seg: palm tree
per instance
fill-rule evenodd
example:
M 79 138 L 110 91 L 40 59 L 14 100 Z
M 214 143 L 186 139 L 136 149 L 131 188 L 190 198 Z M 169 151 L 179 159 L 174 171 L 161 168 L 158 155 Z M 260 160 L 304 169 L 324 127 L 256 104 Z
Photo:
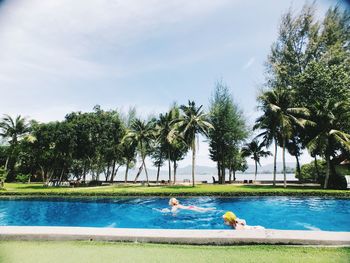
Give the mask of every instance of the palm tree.
M 127 139 L 123 140 L 121 146 L 122 150 L 122 154 L 124 158 L 126 167 L 125 174 L 124 182 L 127 183 L 128 179 L 128 172 L 130 167 L 135 161 L 136 154 L 137 142 L 130 138 L 131 139 Z
M 12 155 L 14 149 L 17 145 L 19 140 L 25 136 L 29 131 L 29 125 L 27 122 L 27 120 L 19 115 L 14 119 L 10 116 L 8 115 L 4 115 L 4 116 L 0 122 L 0 136 L 4 138 L 5 139 L 7 139 L 10 145 L 10 152 L 6 160 L 5 166 L 5 170 L 7 170 L 8 162 Z
M 276 173 L 277 169 L 276 164 L 277 159 L 278 137 L 279 132 L 277 123 L 277 119 L 274 115 L 274 113 L 267 108 L 263 107 L 268 104 L 266 101 L 262 101 L 262 106 L 259 108 L 264 111 L 264 114 L 257 119 L 253 128 L 254 130 L 259 129 L 264 130 L 260 134 L 256 136 L 257 138 L 262 137 L 263 139 L 263 144 L 267 147 L 269 147 L 273 142 L 274 144 L 274 161 L 273 180 L 273 184 L 275 187 L 276 183 Z M 266 98 L 259 98 L 261 100 Z
M 170 137 L 174 126 L 174 122 L 179 116 L 179 110 L 178 108 L 175 104 L 168 112 L 164 114 L 160 114 L 159 119 L 157 123 L 156 129 L 157 131 L 157 139 L 160 145 L 161 145 L 161 149 L 165 151 L 168 161 L 169 181 L 169 185 L 171 182 L 171 154 L 172 146 L 171 148 L 172 140 Z
M 284 187 L 286 187 L 286 170 L 285 159 L 286 141 L 290 139 L 293 134 L 294 129 L 295 125 L 303 127 L 307 124 L 313 124 L 304 117 L 309 116 L 309 110 L 303 107 L 292 107 L 292 104 L 294 91 L 290 89 L 283 89 L 279 88 L 270 91 L 264 92 L 259 98 L 262 103 L 262 107 L 272 112 L 270 113 L 275 117 L 270 121 L 276 122 L 278 129 L 278 133 L 281 138 L 283 161 Z
M 136 118 L 131 125 L 131 128 L 124 137 L 123 140 L 124 141 L 130 140 L 132 142 L 136 142 L 138 146 L 139 151 L 142 162 L 142 164 L 140 168 L 140 172 L 137 175 L 134 180 L 134 182 L 136 182 L 139 176 L 142 169 L 143 168 L 145 169 L 147 184 L 149 187 L 149 181 L 148 174 L 146 166 L 145 159 L 149 151 L 149 146 L 151 142 L 154 138 L 154 122 L 152 121 L 146 122 Z
M 197 108 L 194 101 L 188 101 L 188 106 L 182 104 L 180 108 L 183 114 L 179 116 L 179 118 L 174 121 L 175 126 L 169 136 L 173 141 L 177 136 L 175 135 L 180 135 L 180 136 L 192 151 L 192 182 L 193 188 L 195 185 L 195 166 L 196 144 L 196 134 L 202 134 L 208 137 L 208 131 L 213 128 L 212 124 L 207 120 L 207 116 L 202 109 L 202 105 Z
M 251 159 L 253 159 L 255 163 L 255 177 L 254 181 L 256 181 L 257 171 L 257 165 L 258 163 L 261 167 L 260 161 L 261 156 L 262 157 L 266 157 L 271 155 L 271 152 L 269 151 L 265 151 L 263 148 L 265 147 L 264 143 L 258 143 L 260 142 L 256 139 L 254 139 L 254 140 L 244 146 L 241 151 L 242 155 L 242 157 L 247 157 L 251 156 Z
M 315 111 L 313 114 L 313 119 L 316 124 L 314 134 L 315 132 L 315 136 L 311 139 L 307 145 L 309 151 L 314 154 L 317 152 L 325 157 L 327 166 L 326 177 L 325 176 L 324 188 L 327 189 L 331 171 L 331 156 L 335 153 L 337 149 L 344 148 L 350 151 L 350 134 L 347 133 L 341 130 L 344 123 L 350 120 L 350 104 L 345 102 L 334 102 L 327 99 L 326 103 L 320 103 L 316 104 Z
M 128 173 L 131 165 L 136 162 L 136 156 L 137 141 L 134 141 L 133 138 L 123 138 L 121 145 L 122 156 L 123 156 L 126 167 L 124 179 L 124 182 L 127 183 L 128 179 Z M 126 132 L 131 129 L 131 126 L 136 118 L 137 112 L 136 114 L 136 109 L 132 107 L 133 108 L 129 108 L 128 113 L 125 115 L 121 116 L 125 127 L 126 129 L 125 133 Z

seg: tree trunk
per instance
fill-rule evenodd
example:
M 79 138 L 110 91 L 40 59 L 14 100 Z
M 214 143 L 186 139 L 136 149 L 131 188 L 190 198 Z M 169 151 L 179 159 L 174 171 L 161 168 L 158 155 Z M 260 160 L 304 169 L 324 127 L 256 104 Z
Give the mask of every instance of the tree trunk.
M 168 182 L 170 186 L 171 183 L 171 164 L 170 155 L 168 155 L 168 165 L 169 173 L 169 177 Z
M 107 170 L 104 169 L 105 177 L 105 182 L 107 182 L 109 178 L 110 174 L 110 163 L 108 163 Z
M 149 181 L 148 174 L 145 162 L 145 157 L 143 157 L 142 160 L 144 167 L 146 175 L 146 177 L 147 185 L 150 186 Z
M 298 177 L 301 178 L 301 171 L 299 159 L 297 155 L 295 156 L 296 158 L 296 170 L 297 168 Z
M 222 168 L 222 173 L 221 184 L 225 184 L 225 183 L 226 177 L 225 179 L 226 175 L 226 170 L 224 164 Z
M 111 178 L 110 182 L 113 183 L 118 171 L 121 166 L 122 165 L 118 165 L 116 168 L 116 170 L 115 168 L 113 172 L 112 170 Z
M 317 157 L 315 154 L 314 161 L 314 162 L 316 173 L 314 180 L 316 182 L 318 181 L 316 180 L 320 177 L 319 172 L 317 161 Z
M 156 184 L 160 183 L 159 182 L 160 170 L 160 165 L 161 167 L 160 163 L 158 164 L 157 173 Z
M 231 185 L 232 181 L 232 169 L 229 169 L 229 182 Z
M 54 171 L 53 170 L 49 170 L 47 173 L 47 178 L 46 178 L 48 182 L 51 181 L 52 177 L 53 177 Z
M 236 172 L 237 171 L 233 170 L 233 177 L 234 179 L 232 180 L 236 181 Z
M 276 175 L 277 169 L 276 165 L 277 161 L 277 151 L 278 147 L 276 137 L 275 139 L 275 143 L 274 141 L 275 146 L 274 161 L 273 179 L 273 186 L 277 185 L 276 184 Z
M 139 170 L 134 180 L 134 182 L 135 184 L 138 179 L 143 169 L 143 161 L 141 165 L 139 168 Z
M 283 138 L 283 166 L 284 182 L 284 188 L 285 188 L 287 187 L 286 182 L 286 174 L 285 159 L 285 138 Z
M 63 174 L 64 172 L 64 167 L 61 172 L 60 177 L 58 183 L 58 187 L 59 185 L 62 181 Z
M 177 169 L 176 165 L 176 161 L 175 159 L 173 166 L 173 170 L 174 178 L 173 183 L 175 186 L 176 182 L 176 167 Z
M 196 148 L 195 139 L 194 137 L 192 144 L 192 184 L 193 188 L 195 185 L 195 157 L 196 151 L 195 146 Z
M 330 175 L 330 168 L 331 170 L 330 163 L 330 156 L 327 152 L 326 157 L 327 167 L 325 180 L 324 185 L 324 189 L 327 189 L 328 187 L 328 183 Z
M 113 160 L 112 166 L 112 170 L 110 180 L 111 183 L 113 183 L 115 171 L 116 169 L 116 160 Z
M 256 181 L 257 173 L 257 162 L 255 159 L 255 174 L 254 179 L 255 177 L 254 182 Z
M 221 180 L 221 165 L 219 161 L 217 163 L 218 177 L 218 182 L 222 181 Z
M 45 179 L 45 172 L 42 166 L 40 166 L 41 173 L 42 177 L 43 184 L 45 184 L 46 180 Z
M 87 167 L 86 162 L 84 162 L 83 173 L 83 180 L 84 184 L 86 180 L 86 173 Z
M 125 175 L 125 181 L 123 182 L 127 183 L 128 175 L 129 166 L 130 162 L 128 161 L 127 160 Z
M 10 156 L 9 155 L 6 159 L 5 165 L 4 168 L 6 172 L 7 170 L 7 168 Z

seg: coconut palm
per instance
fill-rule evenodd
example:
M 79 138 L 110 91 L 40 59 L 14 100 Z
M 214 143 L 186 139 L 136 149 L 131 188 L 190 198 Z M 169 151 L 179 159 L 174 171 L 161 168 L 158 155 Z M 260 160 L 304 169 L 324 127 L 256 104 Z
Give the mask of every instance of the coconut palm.
M 295 125 L 303 127 L 308 124 L 312 125 L 312 122 L 304 118 L 309 116 L 309 110 L 303 107 L 292 107 L 293 95 L 294 91 L 290 89 L 283 89 L 279 88 L 270 91 L 264 92 L 259 98 L 262 103 L 262 107 L 270 111 L 274 118 L 270 118 L 271 122 L 276 122 L 278 129 L 278 133 L 281 138 L 283 161 L 284 187 L 286 187 L 286 171 L 285 158 L 286 142 L 292 137 Z M 275 125 L 271 123 L 272 127 Z
M 128 173 L 131 165 L 136 161 L 135 159 L 136 155 L 137 141 L 135 141 L 131 138 L 123 140 L 121 146 L 123 156 L 125 160 L 126 169 L 125 172 L 124 178 L 124 182 L 127 183 L 128 179 Z
M 273 142 L 274 144 L 274 155 L 273 153 L 274 158 L 273 183 L 274 187 L 276 183 L 276 169 L 277 171 L 276 162 L 277 156 L 278 140 L 278 136 L 279 132 L 277 123 L 277 119 L 274 115 L 274 112 L 270 111 L 268 108 L 264 108 L 264 106 L 269 104 L 265 101 L 262 101 L 262 99 L 266 99 L 263 97 L 264 98 L 259 98 L 263 105 L 259 108 L 264 111 L 264 114 L 257 119 L 253 128 L 254 130 L 259 129 L 264 131 L 257 135 L 257 138 L 262 137 L 263 139 L 263 144 L 267 147 L 269 147 Z
M 124 178 L 124 182 L 127 183 L 128 179 L 128 174 L 130 167 L 136 162 L 136 158 L 137 150 L 136 152 L 137 145 L 137 141 L 134 141 L 133 138 L 126 138 L 122 140 L 121 144 L 121 148 L 122 154 L 124 158 L 124 162 L 126 166 Z M 128 113 L 125 115 L 121 115 L 126 131 L 130 130 L 132 124 L 136 118 L 137 112 L 136 114 L 136 109 L 132 107 L 133 108 L 129 108 Z
M 260 161 L 260 158 L 270 156 L 271 154 L 271 152 L 269 151 L 265 151 L 264 148 L 265 146 L 263 142 L 261 143 L 256 139 L 255 139 L 251 141 L 251 142 L 244 145 L 241 151 L 242 157 L 247 157 L 251 156 L 251 159 L 253 159 L 255 163 L 255 172 L 254 181 L 256 181 L 257 171 L 257 167 L 258 163 L 261 167 Z
M 331 172 L 331 158 L 337 150 L 337 149 L 342 148 L 350 152 L 350 134 L 347 133 L 341 130 L 344 122 L 348 122 L 350 119 L 350 104 L 344 101 L 342 102 L 335 102 L 327 99 L 326 103 L 316 103 L 315 112 L 313 112 L 313 119 L 316 124 L 314 133 L 316 135 L 311 139 L 307 145 L 309 151 L 315 154 L 316 152 L 326 158 L 327 170 L 324 185 L 325 190 L 328 186 L 328 183 Z
M 172 139 L 170 138 L 172 131 L 174 127 L 174 122 L 179 116 L 179 110 L 177 106 L 175 105 L 168 112 L 164 114 L 160 114 L 159 119 L 156 126 L 157 135 L 157 139 L 159 143 L 161 146 L 161 150 L 166 152 L 166 158 L 168 159 L 169 181 L 169 185 L 171 182 L 171 161 Z M 162 154 L 159 155 L 162 156 Z
M 144 168 L 146 175 L 147 184 L 149 187 L 149 182 L 148 173 L 145 161 L 145 159 L 149 151 L 149 146 L 151 142 L 154 138 L 154 122 L 152 121 L 146 122 L 136 118 L 131 125 L 131 129 L 126 132 L 128 133 L 124 136 L 123 141 L 137 142 L 139 153 L 142 161 L 142 165 L 141 165 L 140 170 L 141 172 L 142 168 Z M 134 182 L 136 182 L 140 174 L 140 172 L 139 172 L 136 177 L 135 176 Z
M 188 105 L 181 105 L 180 110 L 181 108 L 182 113 L 177 120 L 174 121 L 175 127 L 172 131 L 169 137 L 173 140 L 178 137 L 176 134 L 180 136 L 192 151 L 192 185 L 195 186 L 195 166 L 196 144 L 196 135 L 201 134 L 208 136 L 208 131 L 213 128 L 212 124 L 207 120 L 207 116 L 202 109 L 202 105 L 198 107 L 196 106 L 194 101 L 188 101 Z
M 4 115 L 4 116 L 0 122 L 0 136 L 2 137 L 9 142 L 10 146 L 10 152 L 7 158 L 5 165 L 5 170 L 7 170 L 8 163 L 10 158 L 12 155 L 14 149 L 17 145 L 19 140 L 25 136 L 29 131 L 29 125 L 26 119 L 20 116 L 19 114 L 14 120 L 11 116 L 7 115 Z

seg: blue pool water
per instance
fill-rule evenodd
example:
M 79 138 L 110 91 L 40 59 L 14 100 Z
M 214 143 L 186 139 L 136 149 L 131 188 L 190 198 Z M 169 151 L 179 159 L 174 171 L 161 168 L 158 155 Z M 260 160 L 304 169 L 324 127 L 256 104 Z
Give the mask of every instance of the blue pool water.
M 238 217 L 245 219 L 249 225 L 260 225 L 271 229 L 306 230 L 350 231 L 350 200 L 310 197 L 305 198 L 287 197 L 265 197 L 231 198 L 200 197 L 196 198 L 178 198 L 183 205 L 193 205 L 207 207 L 214 207 L 218 210 L 201 213 L 183 210 L 176 214 L 161 210 L 168 207 L 168 198 L 127 198 L 103 199 L 0 199 L 0 225 L 5 226 L 71 226 L 94 227 L 139 228 L 186 229 L 223 229 L 230 228 L 223 224 L 221 216 L 225 211 L 234 211 Z

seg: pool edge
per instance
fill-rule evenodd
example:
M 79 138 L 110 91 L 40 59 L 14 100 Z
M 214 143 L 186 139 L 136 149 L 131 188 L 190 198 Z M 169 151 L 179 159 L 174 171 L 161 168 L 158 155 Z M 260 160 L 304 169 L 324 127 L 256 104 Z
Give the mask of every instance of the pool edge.
M 350 246 L 350 232 L 315 231 L 301 230 L 274 230 L 270 229 L 262 230 L 242 230 L 238 231 L 232 230 L 212 230 L 158 229 L 142 229 L 120 228 L 103 228 L 81 227 L 49 227 L 27 226 L 0 226 L 0 241 L 11 240 L 35 240 L 70 241 L 86 240 L 95 241 L 141 242 L 156 243 L 189 244 L 204 245 L 232 245 L 255 244 L 270 244 L 293 245 L 315 245 Z

